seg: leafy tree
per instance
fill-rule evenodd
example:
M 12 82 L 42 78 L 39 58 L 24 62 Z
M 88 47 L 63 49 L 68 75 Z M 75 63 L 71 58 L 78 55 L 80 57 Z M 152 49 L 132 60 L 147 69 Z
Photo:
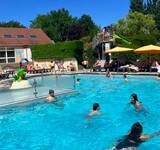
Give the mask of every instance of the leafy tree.
M 151 34 L 154 35 L 158 32 L 157 31 L 155 21 L 153 17 L 154 16 L 149 15 L 145 15 L 141 13 L 135 12 L 131 12 L 126 18 L 119 20 L 117 24 L 114 25 L 114 29 L 116 33 L 125 37 L 130 37 L 138 35 L 145 35 L 147 36 Z
M 79 24 L 74 24 L 72 25 L 67 29 L 66 34 L 66 39 L 69 40 L 78 40 L 82 37 L 83 37 L 85 32 L 81 25 Z
M 16 21 L 10 21 L 8 22 L 0 22 L 0 27 L 12 27 L 21 28 L 25 28 L 25 26 L 20 23 Z
M 153 16 L 151 15 L 146 15 L 142 13 L 134 12 L 130 12 L 128 16 L 126 18 L 119 20 L 117 24 L 113 25 L 114 30 L 116 35 L 118 35 L 119 38 L 115 37 L 115 40 L 117 44 L 117 46 L 128 47 L 136 49 L 137 48 L 146 45 L 152 44 L 156 44 L 157 43 L 158 33 L 159 33 L 156 27 L 156 24 Z M 123 60 L 128 63 L 130 59 L 130 62 L 135 62 L 135 61 L 137 58 L 141 59 L 140 55 L 139 55 L 128 53 L 129 54 L 121 55 L 114 56 L 121 60 Z M 144 57 L 146 57 L 145 55 Z
M 153 15 L 156 22 L 157 28 L 160 29 L 160 0 L 148 0 L 145 5 L 146 5 L 145 12 L 146 14 L 150 14 Z
M 50 12 L 46 15 L 40 15 L 35 18 L 32 22 L 31 27 L 36 28 L 42 28 L 50 38 L 56 41 L 64 41 L 66 36 L 64 31 L 68 31 L 67 30 L 75 21 L 76 23 L 76 18 L 73 18 L 69 13 L 69 11 L 63 8 L 56 11 L 52 11 Z
M 130 7 L 130 11 L 133 12 L 142 12 L 140 13 L 144 12 L 143 0 L 131 0 Z
M 88 35 L 92 38 L 96 35 L 99 30 L 98 26 L 93 22 L 92 18 L 88 15 L 82 15 L 79 19 L 78 21 L 82 28 L 83 28 L 84 32 L 84 36 L 88 36 Z
M 74 40 L 80 39 L 82 37 L 90 35 L 91 36 L 95 35 L 98 29 L 98 28 L 93 21 L 90 16 L 86 15 L 84 15 L 78 19 L 70 15 L 69 11 L 63 8 L 56 11 L 52 11 L 45 15 L 40 15 L 38 16 L 32 21 L 31 26 L 33 28 L 42 28 L 45 33 L 52 39 L 57 42 L 57 41 Z

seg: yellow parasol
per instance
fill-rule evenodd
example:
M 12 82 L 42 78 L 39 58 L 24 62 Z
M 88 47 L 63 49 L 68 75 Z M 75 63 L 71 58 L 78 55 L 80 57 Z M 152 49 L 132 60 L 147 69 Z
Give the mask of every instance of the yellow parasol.
M 115 53 L 128 52 L 133 51 L 133 49 L 121 47 L 115 47 L 115 48 L 108 50 L 105 51 L 105 53 Z
M 148 46 L 144 46 L 139 48 L 134 51 L 135 53 L 142 54 L 156 54 L 160 53 L 160 47 L 159 46 L 151 45 L 146 45 Z

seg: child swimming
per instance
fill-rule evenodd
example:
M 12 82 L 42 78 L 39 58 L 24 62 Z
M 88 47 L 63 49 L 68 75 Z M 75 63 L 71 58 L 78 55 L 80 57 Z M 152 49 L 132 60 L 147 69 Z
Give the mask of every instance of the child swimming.
M 142 143 L 147 140 L 156 136 L 160 135 L 160 131 L 149 135 L 142 135 L 143 130 L 143 126 L 138 122 L 137 122 L 133 124 L 131 128 L 131 131 L 122 139 L 118 140 L 118 142 L 115 147 L 114 147 L 110 150 L 136 150 L 137 147 Z

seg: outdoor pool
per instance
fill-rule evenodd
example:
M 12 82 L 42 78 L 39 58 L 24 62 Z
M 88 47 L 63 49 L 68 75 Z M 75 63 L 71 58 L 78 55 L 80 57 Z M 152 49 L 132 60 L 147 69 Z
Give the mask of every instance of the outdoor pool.
M 160 130 L 160 81 L 156 80 L 156 77 L 133 76 L 129 76 L 129 81 L 128 83 L 124 81 L 122 76 L 116 76 L 112 79 L 109 79 L 102 75 L 77 75 L 76 78 L 80 78 L 80 84 L 75 87 L 80 92 L 78 93 L 58 97 L 59 101 L 64 103 L 64 106 L 57 106 L 51 103 L 44 102 L 37 102 L 27 105 L 21 105 L 14 107 L 1 108 L 0 113 L 0 149 L 3 150 L 103 150 L 111 148 L 119 138 L 128 133 L 133 123 L 139 121 L 144 126 L 144 133 L 152 133 Z M 140 100 L 148 111 L 148 113 L 139 113 L 135 112 L 133 107 L 128 107 L 128 103 L 130 102 L 130 95 L 133 93 L 137 93 Z M 138 148 L 138 150 L 160 150 L 160 136 L 159 136 L 141 144 Z M 92 108 L 92 103 L 99 102 L 101 108 L 100 110 L 103 114 L 100 116 L 94 117 L 91 123 L 85 116 Z M 48 84 L 50 81 L 48 77 L 48 81 Z

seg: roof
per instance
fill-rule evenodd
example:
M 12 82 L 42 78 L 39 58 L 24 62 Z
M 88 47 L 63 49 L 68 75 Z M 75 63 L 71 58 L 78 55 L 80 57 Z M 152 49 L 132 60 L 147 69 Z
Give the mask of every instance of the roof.
M 15 46 L 26 46 L 35 45 L 44 44 L 48 44 L 52 43 L 51 39 L 40 29 L 36 29 L 20 28 L 12 28 L 4 27 L 0 27 L 0 47 Z

